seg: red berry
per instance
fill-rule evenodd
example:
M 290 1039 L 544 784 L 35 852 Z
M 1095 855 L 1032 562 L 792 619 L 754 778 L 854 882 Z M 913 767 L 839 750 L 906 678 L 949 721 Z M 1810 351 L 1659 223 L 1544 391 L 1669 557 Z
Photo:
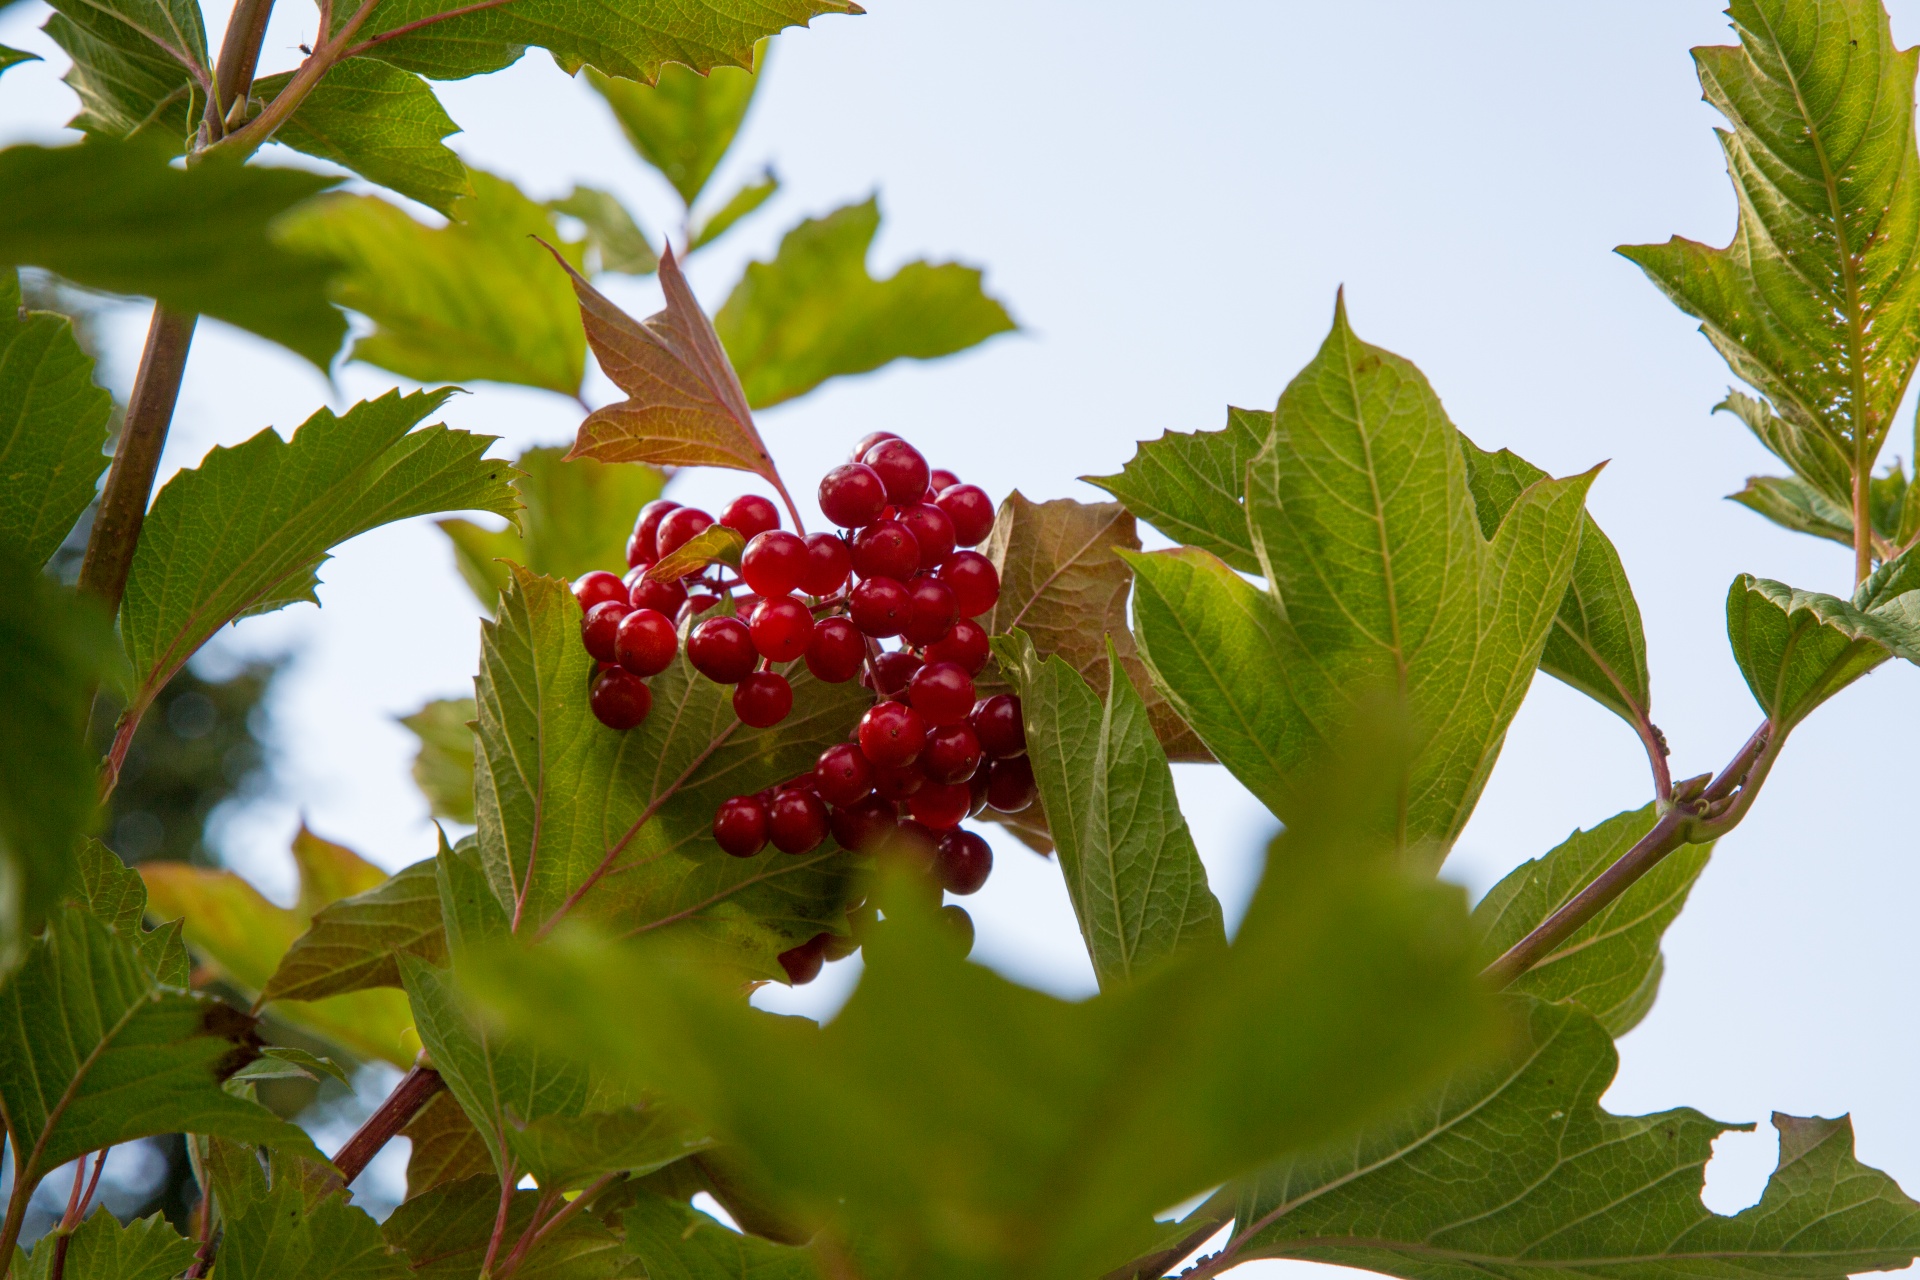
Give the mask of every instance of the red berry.
M 964 783 L 974 778 L 983 757 L 981 747 L 972 729 L 963 722 L 937 726 L 929 731 L 927 742 L 917 766 L 930 780 L 945 784 Z
M 659 558 L 665 558 L 694 537 L 713 525 L 714 521 L 710 514 L 698 508 L 682 507 L 668 513 L 660 522 L 656 535 Z
M 589 691 L 589 703 L 594 715 L 609 728 L 622 731 L 633 728 L 645 720 L 651 708 L 652 698 L 650 689 L 641 679 L 615 666 L 601 671 L 593 679 Z
M 949 661 L 957 663 L 976 677 L 984 667 L 991 652 L 986 631 L 971 619 L 959 619 L 947 634 L 928 646 L 925 651 L 928 661 Z
M 775 663 L 784 663 L 797 659 L 807 652 L 814 628 L 811 612 L 806 606 L 790 596 L 780 595 L 761 600 L 752 610 L 750 628 L 755 646 L 763 657 Z
M 956 545 L 966 547 L 974 546 L 988 538 L 995 520 L 995 511 L 992 501 L 979 486 L 957 484 L 940 492 L 935 501 L 939 509 L 948 516 L 953 527 Z
M 818 498 L 822 512 L 833 524 L 846 528 L 862 527 L 876 519 L 886 504 L 886 489 L 879 475 L 860 462 L 838 465 L 824 477 L 819 487 Z
M 884 577 L 866 578 L 854 586 L 849 597 L 849 615 L 855 626 L 866 635 L 876 638 L 884 638 L 900 634 L 910 617 L 911 602 L 907 588 L 895 579 Z
M 987 807 L 987 787 L 990 769 L 986 768 L 978 768 L 968 783 L 970 799 L 969 815 L 979 816 Z
M 733 528 L 749 541 L 762 533 L 779 528 L 781 521 L 778 510 L 770 500 L 762 496 L 749 494 L 735 498 L 723 510 L 717 523 Z
M 963 783 L 951 784 L 928 782 L 908 800 L 909 809 L 914 819 L 937 831 L 946 831 L 955 827 L 967 814 L 970 804 L 969 788 Z
M 946 891 L 961 896 L 977 892 L 989 877 L 992 867 L 992 853 L 988 842 L 977 833 L 956 828 L 944 834 L 937 848 L 936 871 Z
M 736 857 L 752 857 L 765 846 L 768 835 L 768 814 L 766 806 L 755 796 L 736 796 L 723 802 L 715 814 L 712 829 L 715 840 L 725 852 Z
M 903 508 L 898 519 L 913 536 L 921 552 L 917 568 L 931 572 L 954 551 L 956 534 L 953 523 L 940 507 L 924 502 Z
M 909 688 L 909 702 L 930 726 L 963 723 L 976 702 L 974 685 L 970 675 L 955 662 L 935 662 L 924 666 L 913 676 Z
M 921 668 L 921 660 L 910 652 L 902 650 L 884 652 L 875 659 L 873 666 L 874 678 L 872 685 L 877 693 L 886 698 L 892 698 L 904 694 L 913 676 Z
M 921 563 L 921 550 L 911 531 L 899 521 L 883 520 L 865 527 L 854 538 L 851 549 L 851 560 L 854 571 L 862 578 L 884 577 L 904 581 L 917 571 Z
M 581 576 L 573 585 L 573 591 L 583 611 L 589 611 L 598 604 L 612 601 L 621 603 L 627 599 L 626 587 L 619 577 L 607 571 L 595 570 Z
M 887 856 L 903 859 L 923 872 L 932 872 L 939 838 L 939 834 L 915 818 L 907 818 L 899 821 L 892 834 L 880 851 Z
M 812 850 L 826 838 L 828 826 L 827 807 L 816 794 L 800 788 L 789 788 L 777 793 L 767 814 L 769 835 L 775 847 L 788 854 L 800 854 Z
M 805 985 L 819 976 L 825 958 L 826 944 L 832 935 L 822 933 L 795 947 L 779 954 L 777 959 L 788 976 L 789 983 L 794 986 Z
M 841 683 L 859 674 L 866 655 L 865 641 L 855 626 L 844 617 L 827 617 L 814 624 L 806 652 L 806 665 L 815 678 L 827 683 Z
M 1027 749 L 1020 700 L 1015 694 L 1000 694 L 983 700 L 975 705 L 968 718 L 985 754 L 995 759 L 1023 755 Z
M 916 574 L 908 584 L 910 610 L 902 635 L 909 644 L 928 645 L 936 642 L 948 634 L 959 619 L 959 606 L 953 590 L 944 582 L 928 573 Z
M 924 748 L 926 737 L 926 723 L 921 714 L 903 703 L 882 702 L 869 709 L 859 723 L 859 743 L 866 757 L 876 765 L 904 765 L 912 763 Z
M 630 606 L 619 600 L 608 600 L 591 607 L 582 618 L 581 627 L 583 641 L 588 652 L 599 662 L 611 663 L 617 660 L 616 635 L 621 622 L 631 611 Z
M 1030 806 L 1037 796 L 1037 789 L 1029 760 L 1023 756 L 995 760 L 988 771 L 988 805 L 1003 813 L 1019 812 Z
M 759 671 L 746 675 L 736 686 L 732 698 L 733 707 L 740 721 L 754 728 L 766 728 L 783 721 L 792 710 L 793 694 L 788 680 L 778 673 Z
M 709 679 L 722 684 L 737 684 L 752 672 L 759 659 L 749 628 L 735 617 L 707 618 L 692 630 L 687 641 L 687 655 L 694 667 Z
M 958 551 L 945 560 L 939 567 L 939 575 L 954 590 L 962 617 L 975 617 L 990 611 L 998 600 L 999 579 L 992 563 L 984 556 L 974 551 Z
M 896 803 L 906 800 L 919 791 L 926 783 L 926 778 L 915 765 L 874 767 L 873 772 L 873 793 L 885 801 Z
M 830 826 L 836 842 L 849 851 L 867 852 L 878 846 L 896 827 L 897 817 L 893 807 L 877 797 L 870 796 L 852 805 L 836 809 L 830 817 Z
M 845 583 L 851 568 L 850 550 L 847 543 L 838 536 L 828 533 L 817 533 L 806 536 L 807 561 L 799 586 L 809 595 L 824 597 L 837 593 Z
M 929 488 L 936 495 L 945 489 L 959 483 L 957 475 L 949 469 L 937 468 L 930 471 Z
M 661 582 L 646 578 L 646 570 L 651 567 L 649 563 L 637 567 L 628 575 L 629 601 L 635 609 L 651 609 L 673 619 L 687 600 L 687 592 L 680 581 Z
M 928 487 L 929 471 L 926 461 L 918 450 L 904 440 L 894 439 L 875 443 L 862 457 L 862 462 L 876 473 L 884 485 L 887 499 L 894 504 L 903 505 L 920 501 Z
M 865 453 L 881 442 L 901 438 L 895 433 L 884 431 L 876 431 L 863 436 L 855 445 L 850 455 L 850 461 L 857 462 L 863 461 Z
M 806 543 L 796 535 L 779 530 L 758 533 L 748 542 L 742 555 L 741 576 L 754 591 L 764 596 L 787 595 L 801 585 L 807 567 L 808 551 Z
M 658 526 L 667 514 L 679 508 L 680 504 L 667 499 L 657 499 L 644 505 L 639 512 L 627 549 L 629 566 L 656 561 L 659 557 L 657 538 Z
M 856 744 L 842 743 L 827 748 L 818 759 L 814 773 L 819 795 L 834 806 L 844 808 L 866 797 L 872 790 L 874 769 Z
M 621 666 L 635 675 L 644 677 L 656 674 L 671 664 L 677 651 L 677 635 L 672 621 L 654 609 L 642 608 L 632 610 L 620 621 L 615 638 L 615 658 Z
M 689 596 L 686 606 L 689 616 L 698 616 L 719 604 L 719 597 L 706 593 L 701 594 Z

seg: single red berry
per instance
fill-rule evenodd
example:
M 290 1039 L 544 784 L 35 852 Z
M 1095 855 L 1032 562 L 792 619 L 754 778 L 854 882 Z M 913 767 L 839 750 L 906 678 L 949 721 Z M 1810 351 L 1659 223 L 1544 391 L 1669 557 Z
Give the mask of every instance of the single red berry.
M 988 842 L 975 832 L 956 828 L 941 837 L 937 850 L 936 870 L 946 892 L 964 896 L 977 892 L 989 877 L 992 867 L 992 853 Z
M 902 635 L 909 644 L 930 645 L 945 637 L 960 619 L 957 599 L 951 587 L 932 574 L 920 573 L 908 583 L 910 610 Z
M 851 557 L 849 545 L 837 535 L 822 532 L 808 535 L 804 540 L 807 552 L 807 559 L 799 587 L 808 594 L 818 598 L 837 594 L 845 583 L 851 568 Z
M 615 638 L 616 659 L 621 666 L 635 675 L 645 677 L 657 674 L 671 664 L 678 650 L 677 635 L 672 621 L 655 609 L 633 609 L 620 621 Z
M 651 708 L 652 698 L 650 689 L 641 679 L 618 667 L 603 669 L 593 678 L 589 691 L 589 703 L 594 715 L 607 727 L 621 731 L 631 729 L 645 720 Z
M 1002 758 L 1023 755 L 1027 748 L 1020 700 L 1016 695 L 1000 694 L 978 702 L 967 717 L 987 757 Z
M 988 771 L 988 805 L 1004 814 L 1024 811 L 1037 797 L 1037 789 L 1030 763 L 1026 756 L 996 759 Z
M 819 487 L 818 498 L 822 512 L 832 523 L 844 528 L 858 528 L 872 522 L 886 505 L 886 489 L 879 475 L 862 463 L 850 463 L 837 466 L 824 477 Z
M 757 534 L 747 544 L 742 556 L 741 575 L 754 591 L 764 596 L 788 595 L 802 584 L 808 565 L 808 545 L 795 534 L 775 529 Z
M 635 609 L 652 609 L 671 619 L 675 617 L 688 598 L 685 588 L 680 581 L 660 582 L 646 578 L 645 573 L 651 564 L 642 564 L 628 574 L 629 601 Z
M 930 726 L 963 723 L 975 704 L 975 690 L 971 676 L 958 664 L 950 662 L 935 662 L 923 666 L 912 678 L 909 688 L 909 702 Z
M 821 933 L 796 947 L 778 954 L 777 959 L 788 976 L 789 983 L 794 986 L 804 985 L 814 980 L 820 973 L 825 958 L 826 942 L 832 935 Z
M 755 646 L 763 657 L 775 663 L 783 663 L 795 660 L 807 652 L 815 625 L 810 610 L 791 596 L 779 595 L 763 599 L 752 609 L 750 627 Z
M 918 568 L 931 572 L 953 552 L 955 545 L 955 529 L 951 520 L 940 507 L 924 502 L 905 507 L 900 513 L 899 520 L 913 536 L 920 551 Z
M 915 818 L 900 819 L 887 841 L 878 851 L 886 857 L 901 859 L 923 873 L 931 873 L 937 855 L 938 833 Z
M 687 542 L 713 525 L 714 521 L 710 514 L 701 509 L 683 506 L 666 514 L 659 524 L 656 537 L 659 557 L 664 559 Z
M 926 785 L 926 778 L 916 765 L 900 766 L 877 766 L 873 768 L 873 794 L 888 802 L 897 803 L 907 800 Z
M 791 686 L 785 677 L 775 672 L 757 671 L 749 674 L 739 681 L 732 696 L 733 707 L 740 721 L 753 728 L 768 728 L 784 720 L 792 710 L 793 696 Z
M 950 470 L 942 468 L 935 468 L 930 472 L 929 483 L 929 489 L 937 495 L 945 489 L 959 483 L 959 479 L 955 473 Z
M 850 455 L 850 461 L 857 462 L 863 461 L 865 453 L 881 442 L 901 438 L 895 433 L 884 431 L 876 431 L 863 436 L 855 445 Z
M 719 604 L 719 599 L 716 595 L 704 593 L 689 596 L 686 607 L 689 616 L 696 617 Z
M 815 848 L 825 839 L 828 829 L 828 815 L 826 806 L 818 796 L 804 789 L 792 788 L 778 792 L 769 810 L 768 821 L 769 836 L 775 847 L 788 854 L 802 854 Z
M 956 484 L 941 491 L 936 499 L 936 504 L 949 518 L 954 529 L 956 545 L 966 547 L 974 546 L 985 540 L 990 533 L 995 520 L 994 506 L 988 495 L 978 486 L 967 484 Z
M 806 663 L 809 670 L 817 679 L 827 683 L 843 683 L 860 673 L 866 654 L 865 641 L 856 627 L 844 617 L 827 617 L 814 624 L 806 652 Z
M 807 791 L 814 794 L 819 794 L 818 779 L 814 770 L 808 770 L 776 788 L 776 792 L 781 789 L 798 789 Z
M 883 638 L 900 634 L 910 617 L 911 601 L 906 587 L 895 579 L 884 577 L 866 578 L 854 586 L 849 597 L 849 616 L 856 627 L 867 636 Z
M 603 664 L 617 661 L 616 636 L 621 622 L 631 611 L 630 606 L 620 600 L 608 600 L 591 607 L 582 618 L 581 631 L 584 644 L 589 654 Z
M 870 796 L 849 806 L 838 808 L 830 816 L 830 827 L 837 843 L 850 851 L 867 852 L 877 847 L 896 827 L 897 816 L 892 806 L 877 797 Z
M 990 646 L 985 630 L 971 619 L 959 619 L 946 635 L 928 646 L 925 652 L 928 661 L 950 661 L 958 664 L 976 677 L 984 667 L 990 655 Z
M 879 695 L 885 698 L 895 698 L 904 694 L 913 676 L 921 667 L 922 661 L 908 650 L 896 650 L 881 653 L 875 660 L 873 666 L 874 678 L 871 685 Z
M 969 789 L 964 783 L 952 784 L 927 782 L 908 801 L 910 811 L 914 819 L 936 831 L 946 831 L 955 827 L 966 816 L 970 803 Z
M 607 571 L 595 570 L 581 576 L 573 585 L 573 591 L 583 611 L 589 611 L 599 604 L 609 602 L 624 602 L 627 598 L 627 590 L 619 577 Z
M 963 958 L 970 956 L 975 940 L 975 930 L 970 914 L 958 904 L 946 904 L 939 909 L 939 923 L 950 931 L 959 954 Z
M 868 525 L 855 536 L 850 550 L 853 570 L 862 578 L 884 577 L 904 581 L 917 571 L 921 562 L 921 550 L 911 531 L 899 521 L 885 520 Z
M 945 784 L 966 783 L 975 775 L 984 755 L 972 729 L 964 722 L 936 726 L 929 731 L 927 744 L 917 765 L 930 780 Z
M 869 448 L 862 458 L 862 462 L 876 472 L 884 486 L 887 499 L 898 506 L 919 502 L 928 488 L 929 470 L 926 461 L 919 451 L 904 440 L 895 439 L 880 442 Z
M 978 817 L 987 807 L 988 793 L 989 767 L 978 768 L 968 783 L 970 798 L 969 815 Z
M 627 548 L 629 566 L 659 560 L 657 537 L 658 526 L 667 514 L 679 508 L 680 504 L 667 499 L 657 499 L 644 505 L 638 514 Z
M 926 723 L 921 714 L 903 703 L 882 702 L 869 709 L 859 723 L 859 743 L 866 757 L 876 765 L 904 765 L 912 763 L 924 748 L 926 737 Z
M 779 528 L 781 521 L 779 513 L 773 502 L 763 496 L 749 494 L 737 497 L 724 508 L 717 523 L 733 528 L 749 541 L 762 533 Z
M 999 584 L 998 574 L 990 560 L 976 552 L 963 550 L 955 553 L 941 564 L 938 575 L 954 590 L 962 617 L 975 617 L 990 611 L 998 600 Z
M 736 618 L 721 616 L 706 619 L 692 630 L 687 641 L 687 655 L 694 667 L 709 679 L 722 684 L 737 684 L 752 672 L 759 659 L 749 628 Z
M 765 845 L 768 837 L 768 811 L 762 801 L 754 796 L 736 796 L 723 802 L 715 813 L 712 830 L 716 842 L 730 855 L 743 858 L 755 856 Z
M 857 745 L 849 743 L 831 745 L 819 757 L 814 773 L 819 795 L 834 806 L 844 808 L 866 797 L 872 790 L 874 769 Z

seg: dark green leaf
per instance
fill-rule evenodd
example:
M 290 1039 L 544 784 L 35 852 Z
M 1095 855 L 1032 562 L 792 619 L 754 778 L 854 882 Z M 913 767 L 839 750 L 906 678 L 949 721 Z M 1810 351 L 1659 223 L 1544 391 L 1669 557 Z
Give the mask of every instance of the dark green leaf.
M 693 229 L 689 245 L 689 253 L 715 241 L 740 221 L 753 213 L 778 192 L 781 183 L 769 167 L 759 178 L 742 185 L 710 215 L 701 220 Z
M 475 194 L 464 163 L 442 140 L 459 130 L 430 87 L 413 74 L 372 58 L 358 57 L 339 63 L 302 99 L 294 113 L 275 133 L 273 139 L 303 153 L 342 165 L 367 179 L 453 217 L 457 201 Z M 270 103 L 292 79 L 292 72 L 258 79 L 251 90 L 253 96 Z
M 501 1196 L 498 1180 L 490 1174 L 447 1183 L 410 1199 L 392 1213 L 382 1229 L 389 1246 L 411 1259 L 411 1280 L 473 1280 L 485 1255 L 496 1222 Z M 616 1275 L 629 1276 L 619 1238 L 591 1215 L 582 1213 L 570 1219 L 526 1256 L 525 1263 L 513 1273 L 515 1280 L 609 1280 Z M 528 1190 L 514 1193 L 509 1202 L 504 1238 L 510 1242 L 518 1239 L 531 1221 L 542 1193 Z
M 409 1200 L 445 1183 L 482 1175 L 494 1183 L 493 1163 L 485 1142 L 451 1093 L 441 1091 L 400 1131 L 411 1143 L 407 1169 L 407 1196 Z
M 413 780 L 427 799 L 432 816 L 472 825 L 475 818 L 473 803 L 474 746 L 472 725 L 478 712 L 471 697 L 431 701 L 414 714 L 401 718 L 401 722 L 421 743 L 412 768 Z
M 579 1189 L 606 1174 L 627 1171 L 640 1177 L 712 1145 L 711 1140 L 684 1119 L 665 1109 L 628 1107 L 613 1111 L 596 1111 L 574 1116 L 550 1115 L 527 1123 L 510 1125 L 505 1136 L 521 1167 L 531 1173 L 543 1189 Z
M 590 275 L 605 271 L 640 276 L 652 274 L 658 267 L 657 255 L 633 216 L 613 194 L 596 188 L 576 186 L 566 198 L 547 202 L 550 210 L 578 219 L 585 226 L 587 246 L 591 255 L 587 269 Z
M 62 1271 L 63 1280 L 171 1280 L 190 1266 L 197 1251 L 194 1243 L 179 1235 L 159 1213 L 120 1226 L 111 1212 L 100 1206 L 72 1232 Z M 31 1257 L 17 1253 L 12 1274 L 17 1280 L 50 1280 L 58 1236 L 56 1232 L 42 1236 Z
M 145 885 L 138 872 L 128 866 L 106 846 L 96 839 L 89 838 L 82 843 L 77 861 L 78 871 L 74 897 L 85 904 L 90 913 L 124 937 L 137 938 L 146 909 L 148 897 Z
M 1132 513 L 1178 543 L 1208 550 L 1240 572 L 1261 574 L 1244 508 L 1248 465 L 1272 433 L 1273 412 L 1228 407 L 1227 427 L 1215 432 L 1165 433 L 1156 440 L 1138 443 L 1135 455 L 1116 476 L 1082 477 L 1115 496 Z
M 93 383 L 94 364 L 75 340 L 71 319 L 57 313 L 24 310 L 15 270 L 0 267 L 0 483 L 9 498 L 0 508 L 0 541 L 11 541 L 35 565 L 46 563 L 93 497 L 97 480 L 109 461 L 103 452 L 112 408 L 112 394 Z
M 1867 610 L 1828 594 L 1800 591 L 1777 582 L 1742 574 L 1733 581 L 1727 601 L 1728 634 L 1735 657 L 1753 695 L 1777 731 L 1784 734 L 1828 698 L 1895 655 L 1920 662 L 1920 597 L 1908 592 Z
M 1110 644 L 1106 702 L 1059 656 L 1042 660 L 1022 630 L 994 641 L 1000 665 L 1021 697 L 1029 754 L 1043 796 L 1050 829 L 1088 951 L 1103 989 L 1132 981 L 1168 957 L 1196 945 L 1220 944 L 1225 938 L 1221 913 L 1178 805 L 1171 770 L 1150 725 L 1147 708 Z
M 693 537 L 648 569 L 647 576 L 655 581 L 671 583 L 700 572 L 716 562 L 738 568 L 745 546 L 745 539 L 738 531 L 726 525 L 714 524 Z
M 405 1260 L 390 1254 L 375 1221 L 309 1166 L 276 1152 L 265 1171 L 251 1148 L 216 1141 L 210 1166 L 213 1196 L 220 1209 L 222 1229 L 212 1280 L 408 1280 Z
M 198 125 L 213 84 L 200 6 L 192 0 L 62 0 L 43 29 L 73 60 L 64 80 L 80 99 L 82 110 L 68 123 L 91 134 L 125 138 L 138 133 L 178 154 Z
M 621 1209 L 620 1218 L 626 1239 L 626 1250 L 641 1261 L 650 1280 L 822 1280 L 822 1269 L 813 1251 L 777 1243 L 730 1230 L 690 1205 L 641 1190 Z
M 236 1078 L 250 1074 L 258 1076 L 275 1067 L 288 1076 L 318 1080 L 323 1076 L 330 1077 L 351 1088 L 353 1083 L 351 1076 L 341 1065 L 329 1057 L 315 1055 L 301 1049 L 290 1047 L 268 1047 L 263 1050 L 263 1057 L 236 1074 Z
M 426 860 L 402 870 L 381 886 L 324 907 L 281 959 L 261 995 L 262 1000 L 290 999 L 307 1001 L 368 988 L 401 986 L 398 957 L 404 953 L 438 965 L 445 961 L 446 943 L 434 860 Z
M 765 408 L 799 396 L 832 377 L 871 371 L 900 358 L 932 359 L 961 351 L 1017 326 L 1002 305 L 982 291 L 982 271 L 953 263 L 911 262 L 883 281 L 870 276 L 866 261 L 881 218 L 876 197 L 803 222 L 785 235 L 772 262 L 752 262 L 713 322 L 753 407 Z
M 16 65 L 31 61 L 41 60 L 38 55 L 6 46 L 0 44 L 0 73 Z
M 686 207 L 691 208 L 736 135 L 759 83 L 756 72 L 764 65 L 767 42 L 756 45 L 751 66 L 716 66 L 704 76 L 684 65 L 662 65 L 655 84 L 635 83 L 639 77 L 618 80 L 589 69 L 586 81 L 606 100 L 632 147 L 676 189 Z

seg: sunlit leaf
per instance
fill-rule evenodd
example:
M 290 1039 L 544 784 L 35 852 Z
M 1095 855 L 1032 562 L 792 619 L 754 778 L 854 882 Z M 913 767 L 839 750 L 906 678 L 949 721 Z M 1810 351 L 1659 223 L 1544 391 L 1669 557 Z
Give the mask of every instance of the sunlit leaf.
M 693 227 L 689 247 L 690 252 L 715 241 L 739 222 L 757 210 L 779 191 L 781 183 L 769 167 L 758 178 L 743 184 L 717 208 Z
M 1165 433 L 1158 439 L 1138 443 L 1135 455 L 1117 475 L 1083 478 L 1114 495 L 1135 515 L 1178 543 L 1209 550 L 1239 572 L 1261 574 L 1245 512 L 1247 467 L 1272 432 L 1273 412 L 1228 407 L 1226 428 L 1213 432 Z
M 108 435 L 113 396 L 93 381 L 94 364 L 75 340 L 71 319 L 58 313 L 24 310 L 16 271 L 0 267 L 0 483 L 8 497 L 0 507 L 0 542 L 10 541 L 32 564 L 42 564 L 53 554 L 95 494 L 95 485 L 109 461 L 103 451 Z
M 648 569 L 646 576 L 656 581 L 671 583 L 700 572 L 716 562 L 738 568 L 745 546 L 745 538 L 736 530 L 726 525 L 714 524 L 693 537 Z
M 585 79 L 606 101 L 629 142 L 677 191 L 685 207 L 693 206 L 736 135 L 759 83 L 756 72 L 764 66 L 767 41 L 756 45 L 751 65 L 717 66 L 704 76 L 685 65 L 662 65 L 655 84 L 638 83 L 639 78 L 616 79 L 589 68 Z
M 1911 591 L 1871 608 L 1817 592 L 1804 592 L 1774 581 L 1741 574 L 1731 584 L 1727 601 L 1727 632 L 1736 659 L 1754 697 L 1778 732 L 1788 731 L 1823 702 L 1894 655 L 1920 662 L 1920 597 Z
M 658 268 L 657 254 L 629 210 L 611 193 L 596 188 L 576 186 L 566 198 L 547 202 L 549 210 L 579 219 L 586 231 L 586 241 L 590 256 L 587 269 L 590 274 L 604 271 L 641 276 L 652 274 Z
M 426 860 L 402 870 L 377 887 L 326 905 L 314 914 L 308 927 L 280 957 L 261 993 L 262 1001 L 285 999 L 310 1001 L 348 992 L 401 985 L 397 956 L 408 953 L 434 964 L 444 962 L 446 946 L 434 860 Z
M 1836 503 L 1798 477 L 1751 476 L 1742 490 L 1729 496 L 1731 501 L 1737 502 L 1789 530 L 1827 539 L 1851 547 L 1853 542 L 1853 522 L 1850 508 Z

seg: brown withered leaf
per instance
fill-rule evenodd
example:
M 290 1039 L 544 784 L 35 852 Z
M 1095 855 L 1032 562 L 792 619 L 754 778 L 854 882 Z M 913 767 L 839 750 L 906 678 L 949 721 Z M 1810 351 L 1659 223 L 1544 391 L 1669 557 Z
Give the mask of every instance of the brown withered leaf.
M 407 1199 L 412 1199 L 441 1184 L 480 1174 L 494 1175 L 494 1168 L 484 1140 L 450 1091 L 441 1090 L 402 1128 L 401 1134 L 412 1142 L 407 1169 Z
M 572 279 L 588 341 L 604 372 L 629 398 L 592 412 L 582 423 L 569 458 L 589 457 L 604 462 L 640 462 L 663 466 L 713 466 L 748 471 L 765 478 L 793 506 L 754 422 L 743 390 L 708 317 L 700 308 L 669 247 L 662 255 L 658 273 L 667 301 L 662 310 L 638 322 L 611 302 L 555 253 Z
M 1016 490 L 1003 502 L 985 550 L 1001 576 L 1001 593 L 994 611 L 979 620 L 992 635 L 1020 628 L 1028 634 L 1040 656 L 1059 655 L 1097 690 L 1108 686 L 1104 637 L 1109 634 L 1135 685 L 1145 696 L 1156 733 L 1172 761 L 1210 762 L 1211 754 L 1153 686 L 1127 626 L 1127 603 L 1133 573 L 1113 548 L 1140 549 L 1134 518 L 1121 503 L 1084 504 L 1068 498 L 1034 503 Z M 982 675 L 982 695 L 1008 690 L 992 669 Z

